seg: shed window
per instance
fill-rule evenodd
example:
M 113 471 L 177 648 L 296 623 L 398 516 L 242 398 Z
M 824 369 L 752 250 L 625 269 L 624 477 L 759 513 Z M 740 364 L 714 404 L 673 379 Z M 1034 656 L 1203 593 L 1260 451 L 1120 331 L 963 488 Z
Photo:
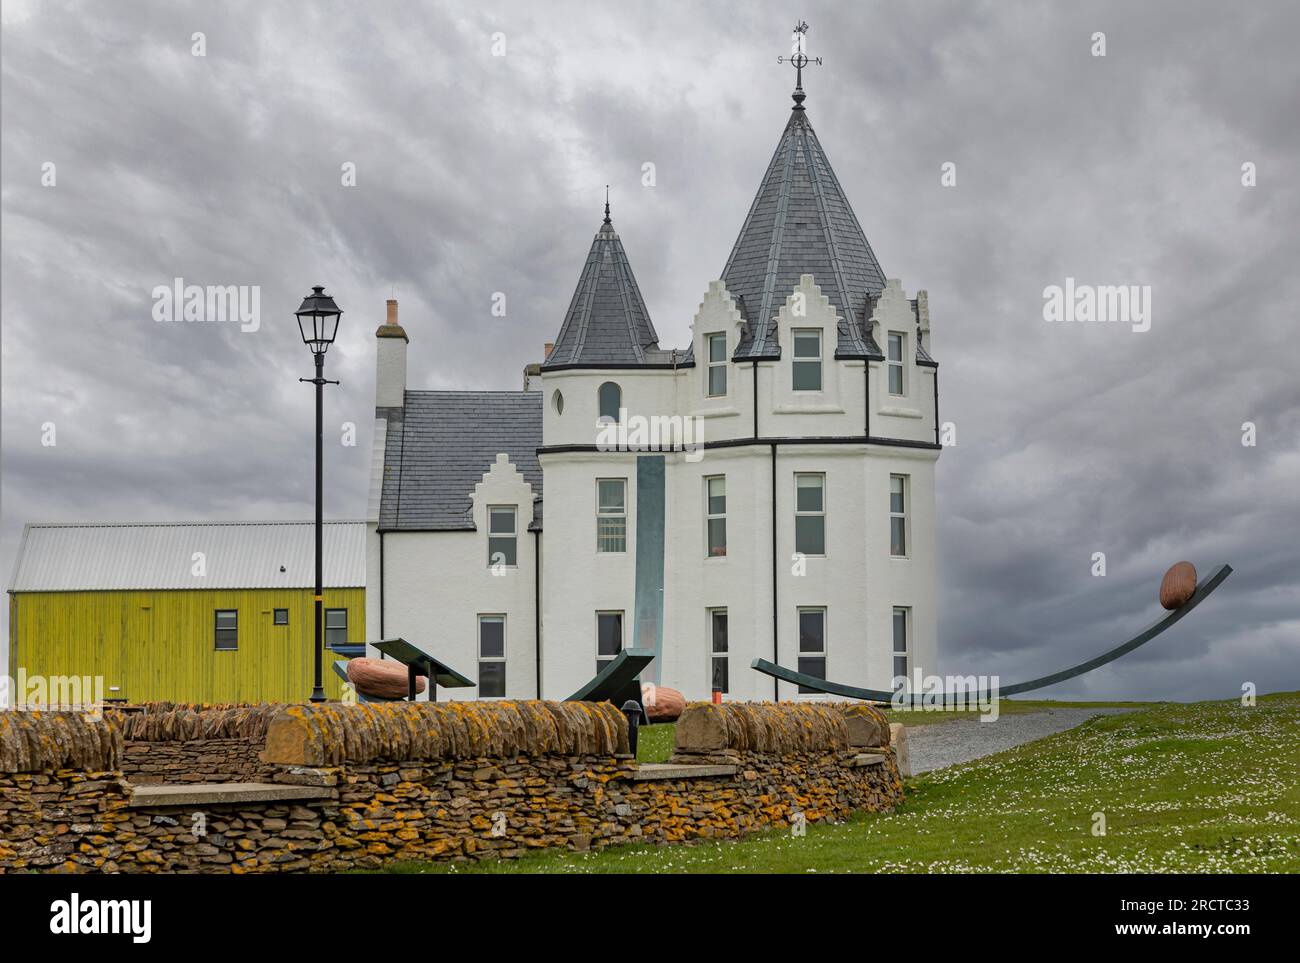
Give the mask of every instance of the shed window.
M 348 614 L 345 608 L 324 609 L 324 640 L 326 645 L 331 647 L 345 645 L 348 641 Z
M 235 650 L 238 646 L 238 610 L 215 610 L 214 648 L 218 650 Z

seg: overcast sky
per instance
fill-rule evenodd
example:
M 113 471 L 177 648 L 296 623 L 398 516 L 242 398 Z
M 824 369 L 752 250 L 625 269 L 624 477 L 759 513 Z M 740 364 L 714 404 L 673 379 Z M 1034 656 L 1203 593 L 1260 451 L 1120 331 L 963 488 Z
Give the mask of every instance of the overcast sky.
M 329 363 L 326 429 L 356 422 L 357 446 L 328 445 L 327 517 L 364 518 L 373 402 L 374 329 L 394 291 L 410 338 L 410 387 L 511 388 L 558 330 L 611 184 L 613 214 L 664 347 L 681 346 L 708 282 L 719 276 L 789 111 L 790 69 L 777 64 L 797 15 L 809 21 L 808 114 L 887 275 L 929 292 L 944 419 L 958 427 L 938 466 L 940 650 L 943 671 L 1000 674 L 1005 682 L 1052 671 L 1100 652 L 1154 620 L 1159 577 L 1173 561 L 1231 562 L 1236 574 L 1190 618 L 1139 652 L 1047 695 L 1149 698 L 1233 697 L 1247 681 L 1266 691 L 1300 688 L 1300 231 L 1300 14 L 1291 3 L 547 3 L 78 3 L 2 0 L 3 457 L 0 568 L 7 582 L 24 522 L 304 518 L 312 513 L 311 366 L 291 314 L 312 284 L 324 283 L 346 311 Z M 1152 327 L 1043 321 L 1043 289 L 1070 276 L 1082 284 L 1150 285 Z M 260 285 L 261 326 L 154 321 L 152 289 L 179 277 L 189 284 Z M 1257 424 L 1257 446 L 1241 445 L 1244 421 Z M 1107 576 L 1089 573 L 1097 551 L 1107 553 Z M 506 293 L 506 317 L 492 316 L 493 293 Z M 943 163 L 956 164 L 956 187 L 941 185 Z M 343 164 L 355 163 L 356 187 L 342 186 Z M 1255 164 L 1257 187 L 1242 186 L 1244 163 Z M 642 186 L 644 163 L 655 164 L 655 186 Z

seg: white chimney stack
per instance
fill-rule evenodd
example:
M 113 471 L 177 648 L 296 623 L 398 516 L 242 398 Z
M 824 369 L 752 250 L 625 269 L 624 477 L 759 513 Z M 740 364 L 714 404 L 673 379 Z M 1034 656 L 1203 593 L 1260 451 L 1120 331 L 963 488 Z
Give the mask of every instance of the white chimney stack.
M 377 328 L 376 408 L 403 408 L 406 382 L 406 355 L 409 338 L 398 320 L 398 301 L 390 298 L 387 302 L 387 314 L 385 322 Z
M 930 314 L 928 304 L 928 292 L 924 290 L 918 290 L 916 296 L 918 324 L 922 337 L 922 344 L 931 357 L 937 360 L 932 340 Z

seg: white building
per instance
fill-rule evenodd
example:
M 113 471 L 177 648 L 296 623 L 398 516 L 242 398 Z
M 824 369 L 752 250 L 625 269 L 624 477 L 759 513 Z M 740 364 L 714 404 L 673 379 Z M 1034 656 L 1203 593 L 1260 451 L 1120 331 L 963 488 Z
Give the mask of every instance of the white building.
M 896 673 L 936 670 L 935 463 L 938 457 L 937 372 L 925 291 L 910 299 L 898 280 L 886 280 L 795 92 L 795 105 L 720 278 L 707 284 L 686 348 L 662 349 L 607 207 L 556 340 L 542 365 L 529 366 L 522 392 L 411 391 L 405 388 L 407 337 L 390 300 L 388 321 L 379 328 L 375 456 L 368 520 L 367 637 L 406 637 L 480 682 L 477 690 L 450 690 L 448 696 L 565 698 L 593 676 L 600 662 L 627 646 L 656 650 L 647 680 L 681 689 L 688 699 L 706 699 L 716 685 L 731 699 L 791 698 L 797 692 L 748 667 L 756 656 L 840 682 L 887 689 Z M 670 451 L 609 450 L 610 420 L 635 433 L 640 418 L 683 418 L 683 433 L 702 424 L 704 444 Z

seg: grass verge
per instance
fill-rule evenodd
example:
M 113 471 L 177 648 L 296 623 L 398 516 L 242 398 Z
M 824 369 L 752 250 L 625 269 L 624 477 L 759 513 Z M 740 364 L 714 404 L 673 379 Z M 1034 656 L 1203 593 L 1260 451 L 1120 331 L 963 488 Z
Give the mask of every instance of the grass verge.
M 397 864 L 391 872 L 601 873 L 868 872 L 1300 872 L 1300 692 L 1262 697 L 1256 707 L 1244 708 L 1237 701 L 1157 705 L 1129 714 L 1097 718 L 1079 727 L 979 761 L 933 772 L 909 782 L 907 801 L 893 814 L 864 814 L 839 825 L 810 825 L 804 838 L 777 830 L 734 842 L 612 848 L 583 854 L 555 850 L 514 861 L 449 864 Z M 649 727 L 645 753 L 659 752 L 666 736 Z M 1099 813 L 1104 817 L 1105 835 L 1095 835 Z

